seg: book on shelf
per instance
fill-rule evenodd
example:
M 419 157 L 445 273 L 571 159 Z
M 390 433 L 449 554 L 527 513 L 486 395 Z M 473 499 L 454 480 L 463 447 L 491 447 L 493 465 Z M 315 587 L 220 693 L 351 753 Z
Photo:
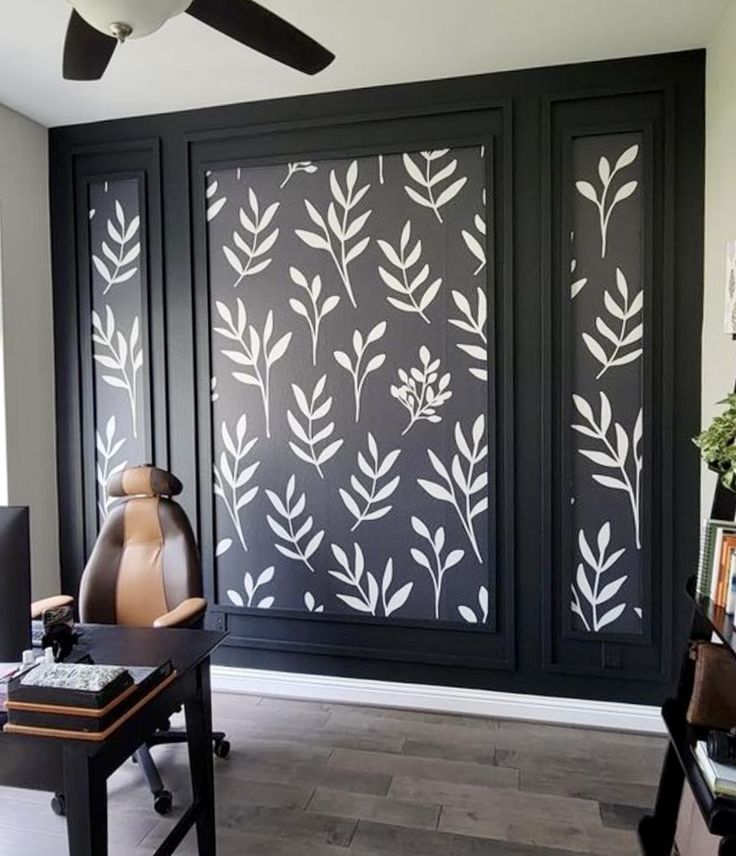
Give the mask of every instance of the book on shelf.
M 736 767 L 723 764 L 714 761 L 708 756 L 706 741 L 698 741 L 695 748 L 694 753 L 697 763 L 703 774 L 710 789 L 715 796 L 721 796 L 736 797 Z
M 703 523 L 696 586 L 697 596 L 708 597 L 716 605 L 726 608 L 732 585 L 732 560 L 736 553 L 736 521 L 708 520 Z

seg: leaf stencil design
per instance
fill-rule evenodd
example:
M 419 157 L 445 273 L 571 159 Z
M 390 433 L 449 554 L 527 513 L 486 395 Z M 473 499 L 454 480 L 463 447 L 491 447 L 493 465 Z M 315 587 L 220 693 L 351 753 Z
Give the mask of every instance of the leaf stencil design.
M 477 597 L 479 609 L 478 615 L 471 607 L 464 605 L 460 605 L 457 610 L 461 616 L 466 622 L 474 624 L 484 624 L 488 622 L 489 608 L 489 592 L 486 586 L 480 585 Z
M 217 544 L 215 550 L 215 556 L 219 557 L 223 555 L 228 552 L 234 541 L 230 538 L 222 538 Z
M 335 309 L 339 303 L 340 297 L 336 295 L 328 296 L 320 305 L 319 300 L 322 289 L 321 277 L 317 274 L 310 284 L 302 272 L 292 266 L 290 270 L 290 277 L 295 284 L 306 292 L 307 297 L 306 301 L 290 298 L 289 305 L 296 314 L 304 318 L 307 322 L 310 332 L 312 344 L 312 365 L 316 366 L 318 342 L 321 322 L 323 318 Z
M 219 183 L 216 178 L 207 181 L 205 193 L 207 202 L 206 213 L 207 222 L 211 222 L 220 212 L 227 202 L 227 197 L 222 195 L 218 195 Z M 211 174 L 208 173 L 208 180 Z
M 571 428 L 584 436 L 600 441 L 605 451 L 578 449 L 578 452 L 599 467 L 619 471 L 617 476 L 596 473 L 592 475 L 593 480 L 604 487 L 625 492 L 628 496 L 635 532 L 637 549 L 641 549 L 640 526 L 640 497 L 643 462 L 640 446 L 643 432 L 643 412 L 640 408 L 632 433 L 631 439 L 621 424 L 616 422 L 614 426 L 614 438 L 608 437 L 613 420 L 610 401 L 604 392 L 600 392 L 600 416 L 597 420 L 589 403 L 579 395 L 573 395 L 573 402 L 578 412 L 587 424 L 573 424 Z
M 572 595 L 571 608 L 572 612 L 580 617 L 586 630 L 590 632 L 598 632 L 618 619 L 626 609 L 627 603 L 620 603 L 612 607 L 607 606 L 601 615 L 601 607 L 607 604 L 616 596 L 628 577 L 624 575 L 603 585 L 603 577 L 618 561 L 625 552 L 625 547 L 607 555 L 610 544 L 611 534 L 610 522 L 605 522 L 600 529 L 597 538 L 597 557 L 586 538 L 585 532 L 581 529 L 578 534 L 578 547 L 584 562 L 578 564 L 575 582 L 571 584 Z M 588 617 L 583 602 L 587 605 Z M 586 571 L 585 564 L 591 571 Z
M 376 354 L 368 360 L 364 360 L 368 348 L 380 340 L 385 334 L 388 324 L 384 321 L 374 326 L 364 339 L 359 330 L 354 331 L 352 342 L 355 359 L 354 364 L 346 352 L 338 350 L 334 352 L 334 358 L 340 366 L 351 374 L 353 381 L 353 389 L 355 405 L 355 421 L 359 423 L 362 390 L 366 379 L 369 374 L 378 370 L 384 363 L 387 356 L 383 353 Z
M 408 152 L 403 155 L 403 162 L 408 175 L 418 188 L 407 185 L 404 188 L 408 196 L 416 203 L 433 211 L 439 222 L 443 222 L 440 209 L 456 197 L 467 181 L 467 177 L 458 178 L 449 184 L 444 184 L 455 174 L 457 167 L 457 158 L 438 168 L 437 162 L 448 154 L 449 148 L 418 153 L 422 161 L 416 162 Z
M 239 207 L 239 221 L 245 236 L 235 229 L 232 234 L 233 247 L 223 245 L 222 250 L 228 262 L 238 276 L 232 286 L 237 287 L 245 277 L 254 276 L 267 268 L 273 260 L 265 255 L 273 248 L 279 234 L 278 227 L 268 230 L 281 203 L 275 202 L 266 207 L 261 214 L 259 203 L 255 193 L 251 187 L 248 192 L 249 214 L 243 207 Z
M 472 232 L 468 230 L 462 230 L 461 235 L 468 249 L 477 261 L 478 265 L 472 274 L 476 276 L 486 267 L 486 221 L 480 214 L 476 214 L 474 220 L 473 224 L 480 237 L 478 237 Z M 486 201 L 486 189 L 482 190 L 482 202 L 485 211 Z
M 287 332 L 271 344 L 274 332 L 273 311 L 268 312 L 262 332 L 259 334 L 253 325 L 248 325 L 246 308 L 242 300 L 237 297 L 235 317 L 227 305 L 220 301 L 216 301 L 216 309 L 225 326 L 221 327 L 214 327 L 214 332 L 239 345 L 239 350 L 221 350 L 222 354 L 234 363 L 248 371 L 235 370 L 231 372 L 234 379 L 246 385 L 256 386 L 260 391 L 265 419 L 266 435 L 270 439 L 270 377 L 272 366 L 283 357 L 287 350 L 293 333 Z
M 280 185 L 280 189 L 283 189 L 293 176 L 299 172 L 303 172 L 307 174 L 314 174 L 319 168 L 311 161 L 300 161 L 288 164 L 286 176 Z
M 439 376 L 440 358 L 433 360 L 427 347 L 422 345 L 419 350 L 419 358 L 422 368 L 412 367 L 409 372 L 400 368 L 398 374 L 401 386 L 391 385 L 390 392 L 409 413 L 410 419 L 401 436 L 406 435 L 416 422 L 423 420 L 438 424 L 442 418 L 436 411 L 453 395 L 449 387 L 451 376 L 449 372 Z
M 610 368 L 632 363 L 642 355 L 643 350 L 639 345 L 643 337 L 643 324 L 639 323 L 632 327 L 628 326 L 641 311 L 643 306 L 643 289 L 631 299 L 627 282 L 621 268 L 616 269 L 616 282 L 621 301 L 619 304 L 607 289 L 604 294 L 604 305 L 619 327 L 616 332 L 599 315 L 596 319 L 596 328 L 602 339 L 599 340 L 587 333 L 582 334 L 583 341 L 592 355 L 602 366 L 595 379 L 600 379 Z M 608 353 L 602 341 L 607 340 Z
M 318 605 L 312 592 L 307 591 L 304 596 L 304 603 L 307 611 L 313 613 L 324 613 L 324 605 L 320 604 Z
M 272 565 L 261 572 L 255 581 L 253 577 L 248 571 L 244 576 L 244 582 L 245 600 L 239 592 L 232 590 L 227 591 L 228 597 L 233 604 L 239 607 L 253 607 L 261 609 L 268 609 L 272 607 L 275 599 L 272 595 L 255 600 L 258 590 L 272 581 L 275 574 L 275 568 Z
M 442 553 L 445 546 L 445 527 L 439 526 L 433 535 L 424 522 L 416 516 L 412 516 L 411 521 L 413 530 L 429 544 L 431 559 L 425 552 L 413 546 L 410 551 L 412 557 L 416 563 L 429 572 L 431 578 L 434 592 L 434 615 L 437 620 L 440 616 L 440 603 L 444 578 L 446 572 L 457 565 L 464 557 L 465 551 L 461 549 L 452 550 L 443 558 Z
M 92 261 L 97 272 L 106 284 L 102 294 L 107 294 L 114 285 L 125 283 L 134 277 L 138 270 L 137 266 L 133 264 L 140 256 L 141 246 L 140 241 L 130 244 L 138 234 L 140 226 L 140 216 L 136 215 L 128 222 L 121 202 L 115 201 L 116 223 L 108 218 L 107 225 L 108 235 L 115 249 L 104 239 L 101 244 L 101 252 L 105 257 L 107 263 L 99 256 L 93 254 Z
M 301 424 L 292 410 L 287 410 L 287 420 L 296 440 L 289 443 L 290 448 L 297 457 L 315 467 L 320 477 L 324 479 L 322 466 L 336 454 L 343 444 L 343 439 L 336 439 L 319 449 L 320 445 L 328 440 L 334 432 L 334 422 L 330 422 L 322 428 L 315 430 L 315 424 L 328 416 L 331 410 L 333 400 L 330 396 L 324 402 L 319 402 L 324 392 L 327 376 L 323 374 L 316 384 L 309 399 L 299 385 L 292 384 L 292 390 L 301 415 L 306 419 L 306 428 Z
M 124 334 L 116 329 L 114 314 L 110 306 L 106 305 L 106 318 L 104 326 L 97 311 L 92 310 L 93 343 L 105 349 L 107 353 L 93 352 L 93 359 L 104 368 L 117 374 L 102 374 L 102 380 L 111 387 L 124 390 L 127 395 L 131 416 L 133 435 L 137 439 L 137 376 L 143 365 L 143 353 L 139 335 L 139 317 L 135 317 L 132 324 L 130 335 L 126 338 Z
M 611 199 L 609 194 L 614 184 L 614 180 L 620 171 L 633 163 L 638 156 L 639 146 L 633 145 L 625 150 L 619 157 L 612 170 L 610 163 L 606 157 L 601 157 L 598 166 L 598 175 L 601 185 L 600 196 L 593 185 L 587 181 L 578 181 L 574 184 L 580 194 L 595 205 L 598 211 L 601 240 L 601 258 L 605 258 L 607 249 L 607 236 L 610 219 L 614 210 L 619 203 L 632 196 L 638 185 L 638 181 L 628 181 L 620 185 Z
M 434 499 L 452 505 L 458 516 L 479 563 L 483 562 L 474 529 L 474 519 L 488 509 L 488 499 L 486 495 L 473 499 L 482 491 L 486 489 L 488 482 L 488 475 L 485 469 L 477 473 L 476 468 L 487 457 L 488 447 L 484 442 L 485 436 L 485 417 L 481 413 L 473 423 L 469 444 L 459 422 L 456 423 L 454 435 L 458 452 L 453 457 L 449 470 L 432 450 L 428 448 L 428 456 L 435 472 L 442 479 L 442 483 L 417 478 L 418 484 Z
M 320 232 L 314 232 L 302 229 L 295 229 L 296 233 L 304 243 L 313 248 L 327 252 L 333 261 L 353 307 L 357 307 L 349 272 L 349 265 L 363 253 L 371 239 L 368 235 L 353 244 L 373 211 L 369 210 L 357 215 L 353 211 L 362 200 L 370 188 L 371 184 L 366 184 L 356 191 L 358 176 L 358 163 L 355 159 L 346 170 L 344 191 L 337 178 L 334 169 L 330 171 L 330 187 L 333 199 L 329 204 L 326 219 L 309 200 L 305 199 L 305 207 L 312 222 Z
M 574 299 L 581 291 L 588 282 L 588 277 L 581 277 L 583 278 L 574 279 L 570 287 L 570 293 L 571 299 Z M 577 259 L 572 256 L 570 263 L 570 274 L 572 278 L 575 275 L 577 270 Z M 574 242 L 574 231 L 570 231 L 570 245 L 572 250 Z
M 402 299 L 392 296 L 387 297 L 388 302 L 397 309 L 404 312 L 417 314 L 428 324 L 432 323 L 425 313 L 435 298 L 442 284 L 442 278 L 437 278 L 420 293 L 419 289 L 430 279 L 430 268 L 426 263 L 414 274 L 409 275 L 409 269 L 421 262 L 422 243 L 419 238 L 412 249 L 408 251 L 411 238 L 411 223 L 408 219 L 402 230 L 398 250 L 386 241 L 378 240 L 379 245 L 389 263 L 398 269 L 399 277 L 382 267 L 378 268 L 380 277 L 388 288 L 400 295 Z
M 392 505 L 381 505 L 394 493 L 400 482 L 400 476 L 395 476 L 379 487 L 379 480 L 386 478 L 401 453 L 400 449 L 393 450 L 381 459 L 376 441 L 372 433 L 368 432 L 367 440 L 368 446 L 368 459 L 360 451 L 357 458 L 359 469 L 368 482 L 367 488 L 354 473 L 349 480 L 355 496 L 345 489 L 340 488 L 339 492 L 344 504 L 356 521 L 350 531 L 354 531 L 365 521 L 379 520 L 391 511 Z
M 384 617 L 388 617 L 402 607 L 410 596 L 414 583 L 409 581 L 391 594 L 390 589 L 393 582 L 393 560 L 389 557 L 385 567 L 380 587 L 376 577 L 371 571 L 366 571 L 363 552 L 358 544 L 354 542 L 354 560 L 352 566 L 344 550 L 336 544 L 331 545 L 333 554 L 341 569 L 340 571 L 328 570 L 329 574 L 339 581 L 356 590 L 356 595 L 336 594 L 337 598 L 355 611 L 377 616 L 382 608 Z
M 471 366 L 468 370 L 471 375 L 484 382 L 488 380 L 487 364 L 488 360 L 486 331 L 487 315 L 487 298 L 483 289 L 479 286 L 476 291 L 477 295 L 477 305 L 474 311 L 469 301 L 460 291 L 452 290 L 453 301 L 463 317 L 449 319 L 449 323 L 458 328 L 477 337 L 482 344 L 464 343 L 458 343 L 457 347 L 473 359 L 481 362 L 481 366 Z
M 220 455 L 219 465 L 213 464 L 213 493 L 222 500 L 232 523 L 244 552 L 248 550 L 240 518 L 240 511 L 254 499 L 259 489 L 258 485 L 246 489 L 261 462 L 245 465 L 245 460 L 257 441 L 257 437 L 246 441 L 247 425 L 246 414 L 242 414 L 236 423 L 234 439 L 225 421 L 221 422 L 221 436 L 224 448 Z
M 116 439 L 116 418 L 113 414 L 106 423 L 104 439 L 97 430 L 96 434 L 96 447 L 98 455 L 96 470 L 96 476 L 100 491 L 98 502 L 98 507 L 102 521 L 106 519 L 112 506 L 117 502 L 116 498 L 110 496 L 107 492 L 107 486 L 110 478 L 125 469 L 128 463 L 127 459 L 112 466 L 112 461 L 121 450 L 126 441 L 125 438 Z
M 306 497 L 304 493 L 294 502 L 296 487 L 296 477 L 292 474 L 288 481 L 285 496 L 283 500 L 274 491 L 266 490 L 267 495 L 274 509 L 284 522 L 280 522 L 270 515 L 267 515 L 267 521 L 274 534 L 288 545 L 274 544 L 275 548 L 286 557 L 304 563 L 310 572 L 314 573 L 315 569 L 309 561 L 319 547 L 323 539 L 324 531 L 319 531 L 311 534 L 315 524 L 311 515 L 302 524 L 297 523 L 297 518 L 303 514 L 306 504 Z M 309 535 L 309 541 L 302 547 L 300 542 Z

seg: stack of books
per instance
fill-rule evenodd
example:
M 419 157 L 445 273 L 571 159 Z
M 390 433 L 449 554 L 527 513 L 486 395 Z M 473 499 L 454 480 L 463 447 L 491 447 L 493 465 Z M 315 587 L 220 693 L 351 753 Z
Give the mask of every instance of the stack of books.
M 695 747 L 694 756 L 714 796 L 721 796 L 736 797 L 736 767 L 715 762 L 708 756 L 706 742 L 700 740 Z
M 696 592 L 699 596 L 709 598 L 717 606 L 722 607 L 732 615 L 736 609 L 736 521 L 706 520 L 703 525 L 701 536 L 701 545 L 696 586 Z

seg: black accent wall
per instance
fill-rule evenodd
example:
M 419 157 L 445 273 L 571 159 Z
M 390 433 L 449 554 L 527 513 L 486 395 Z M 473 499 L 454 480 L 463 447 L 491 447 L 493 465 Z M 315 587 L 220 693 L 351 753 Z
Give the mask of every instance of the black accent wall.
M 65 590 L 73 592 L 108 506 L 102 487 L 114 468 L 147 460 L 172 469 L 186 485 L 182 501 L 193 522 L 202 552 L 210 623 L 231 633 L 219 656 L 227 664 L 642 702 L 659 701 L 673 678 L 686 609 L 680 593 L 697 553 L 698 458 L 688 439 L 698 430 L 702 275 L 704 54 L 690 53 L 490 75 L 225 107 L 51 130 L 51 170 L 62 572 Z

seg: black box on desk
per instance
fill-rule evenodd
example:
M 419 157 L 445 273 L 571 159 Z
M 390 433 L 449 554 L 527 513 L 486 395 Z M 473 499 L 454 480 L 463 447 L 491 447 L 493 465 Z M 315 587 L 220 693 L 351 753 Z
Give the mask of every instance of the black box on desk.
M 67 665 L 70 678 L 69 686 L 46 686 L 41 683 L 28 684 L 28 676 L 21 675 L 10 682 L 7 705 L 9 731 L 33 729 L 72 733 L 104 733 L 173 673 L 172 664 L 168 662 L 158 667 L 128 667 L 109 674 L 110 679 L 101 687 L 96 684 L 94 689 L 83 689 L 73 682 L 74 676 L 92 669 L 109 669 L 88 664 L 56 664 L 56 674 L 62 673 Z M 44 664 L 37 667 L 36 680 L 43 680 Z

